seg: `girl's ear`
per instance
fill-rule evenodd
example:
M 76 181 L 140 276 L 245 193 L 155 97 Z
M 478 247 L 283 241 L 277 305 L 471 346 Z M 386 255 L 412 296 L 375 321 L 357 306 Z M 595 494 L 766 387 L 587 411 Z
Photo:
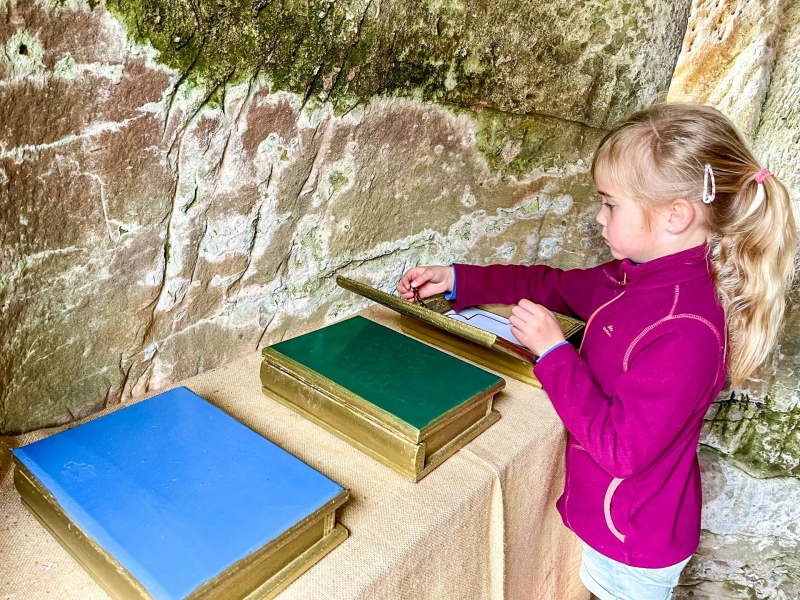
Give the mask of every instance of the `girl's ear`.
M 668 206 L 667 217 L 667 230 L 673 234 L 679 234 L 686 230 L 692 223 L 695 217 L 695 209 L 693 205 L 684 198 L 677 198 Z

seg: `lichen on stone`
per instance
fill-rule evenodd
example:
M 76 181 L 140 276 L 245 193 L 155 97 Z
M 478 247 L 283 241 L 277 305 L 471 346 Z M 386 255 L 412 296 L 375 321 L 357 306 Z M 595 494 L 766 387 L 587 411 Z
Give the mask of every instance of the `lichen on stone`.
M 676 59 L 689 0 L 675 0 L 656 9 L 646 2 L 612 2 L 600 6 L 586 5 L 582 11 L 565 10 L 559 3 L 533 4 L 516 0 L 488 4 L 475 0 L 452 1 L 358 0 L 319 0 L 279 3 L 262 0 L 222 0 L 212 3 L 194 3 L 189 0 L 109 0 L 107 4 L 137 42 L 150 44 L 159 51 L 159 60 L 209 90 L 209 101 L 217 101 L 226 83 L 246 81 L 256 74 L 266 73 L 274 88 L 332 103 L 339 115 L 377 96 L 399 95 L 463 107 L 484 106 L 518 114 L 545 114 L 603 127 L 636 107 L 664 85 Z M 654 36 L 661 40 L 660 46 L 645 42 Z
M 800 431 L 796 428 L 800 419 L 800 406 L 786 411 L 777 411 L 770 408 L 768 404 L 751 402 L 747 397 L 733 396 L 730 400 L 718 402 L 704 424 L 703 443 L 716 448 L 728 455 L 744 470 L 757 477 L 800 476 Z
M 4 292 L 9 286 L 13 282 L 20 277 L 21 277 L 29 263 L 29 256 L 23 256 L 17 260 L 13 268 L 10 272 L 0 274 L 0 293 Z
M 589 161 L 594 149 L 605 134 L 605 130 L 589 127 L 585 125 L 551 117 L 536 115 L 520 116 L 490 109 L 465 111 L 476 123 L 476 146 L 486 160 L 492 170 L 502 175 L 510 175 L 520 178 L 537 170 L 555 169 L 582 160 Z
M 78 76 L 78 70 L 74 58 L 68 53 L 55 64 L 53 71 L 54 77 L 68 81 L 74 81 Z
M 43 67 L 42 59 L 44 54 L 44 49 L 35 35 L 23 29 L 20 29 L 7 40 L 4 49 L 4 58 L 7 65 L 12 74 L 12 78 L 17 80 L 22 79 L 33 73 L 38 69 Z

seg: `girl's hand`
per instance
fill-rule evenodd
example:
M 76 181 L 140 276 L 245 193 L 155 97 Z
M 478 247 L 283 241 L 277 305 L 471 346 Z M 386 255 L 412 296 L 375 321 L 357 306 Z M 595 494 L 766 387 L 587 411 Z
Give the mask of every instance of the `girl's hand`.
M 565 339 L 558 322 L 552 312 L 540 305 L 536 304 L 529 300 L 523 298 L 512 310 L 512 315 L 510 319 L 512 326 L 511 332 L 522 344 L 538 356 Z
M 428 266 L 426 267 L 415 267 L 409 270 L 405 273 L 396 287 L 403 298 L 410 301 L 414 301 L 414 293 L 412 288 L 417 288 L 422 299 L 436 294 L 450 292 L 452 288 L 454 277 L 454 268 L 450 266 Z

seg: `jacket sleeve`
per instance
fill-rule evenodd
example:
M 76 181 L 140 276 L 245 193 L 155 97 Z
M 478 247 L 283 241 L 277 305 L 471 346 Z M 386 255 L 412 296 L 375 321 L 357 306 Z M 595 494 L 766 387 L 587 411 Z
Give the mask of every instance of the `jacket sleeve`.
M 562 270 L 544 265 L 527 266 L 519 265 L 493 265 L 484 267 L 460 264 L 455 264 L 457 286 L 456 299 L 452 303 L 456 310 L 475 305 L 495 303 L 506 304 L 517 304 L 521 299 L 526 298 L 544 306 L 550 310 L 585 320 L 590 316 L 592 294 L 598 277 L 603 277 L 602 270 L 614 266 L 619 260 L 589 269 Z
M 671 320 L 658 326 L 639 341 L 614 383 L 611 397 L 604 394 L 585 361 L 571 345 L 564 345 L 555 349 L 535 367 L 534 371 L 567 429 L 602 468 L 612 476 L 623 479 L 639 473 L 656 460 L 681 433 L 696 412 L 705 411 L 724 381 L 721 344 L 713 330 L 698 320 L 685 318 Z

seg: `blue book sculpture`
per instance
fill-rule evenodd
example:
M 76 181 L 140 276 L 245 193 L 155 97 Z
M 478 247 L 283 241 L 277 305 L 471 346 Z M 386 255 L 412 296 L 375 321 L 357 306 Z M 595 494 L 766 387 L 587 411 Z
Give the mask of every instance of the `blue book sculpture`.
M 272 597 L 347 537 L 347 530 L 335 521 L 335 510 L 347 500 L 348 491 L 187 389 L 179 388 L 15 450 L 15 485 L 28 509 L 112 597 L 161 600 Z

